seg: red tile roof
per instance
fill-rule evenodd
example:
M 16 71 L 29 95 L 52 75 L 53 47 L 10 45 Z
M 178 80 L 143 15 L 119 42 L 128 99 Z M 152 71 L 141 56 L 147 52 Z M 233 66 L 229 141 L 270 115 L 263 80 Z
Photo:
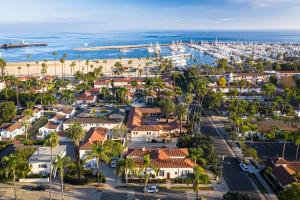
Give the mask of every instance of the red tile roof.
M 96 143 L 97 142 L 103 142 L 107 139 L 107 135 L 108 129 L 99 127 L 95 128 L 91 128 L 88 133 L 87 133 L 85 138 L 83 142 L 81 142 L 80 146 L 80 150 L 91 150 L 92 148 L 92 144 Z

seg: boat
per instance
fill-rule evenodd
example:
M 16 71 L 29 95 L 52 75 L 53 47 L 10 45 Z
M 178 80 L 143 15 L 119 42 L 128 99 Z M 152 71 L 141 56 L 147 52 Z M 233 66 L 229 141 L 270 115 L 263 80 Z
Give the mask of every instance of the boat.
M 161 48 L 158 42 L 157 42 L 155 47 L 155 51 L 156 53 L 160 53 L 161 52 Z
M 121 48 L 120 51 L 122 53 L 128 53 L 129 51 L 129 49 L 127 48 Z
M 154 46 L 153 48 L 152 42 L 149 48 L 148 46 L 148 52 L 150 53 L 154 53 L 155 51 Z

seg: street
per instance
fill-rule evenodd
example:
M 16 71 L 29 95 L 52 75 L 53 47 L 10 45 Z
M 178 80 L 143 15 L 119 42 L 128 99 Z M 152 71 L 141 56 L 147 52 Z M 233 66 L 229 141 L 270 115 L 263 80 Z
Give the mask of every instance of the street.
M 261 199 L 260 194 L 256 191 L 255 187 L 246 173 L 243 173 L 239 167 L 238 162 L 237 162 L 231 149 L 221 134 L 225 134 L 217 131 L 217 127 L 219 130 L 223 127 L 221 123 L 214 122 L 215 127 L 214 127 L 207 116 L 202 118 L 201 130 L 202 134 L 209 136 L 213 139 L 216 150 L 219 155 L 226 155 L 223 164 L 223 176 L 228 186 L 231 191 L 245 192 L 249 194 L 252 199 Z

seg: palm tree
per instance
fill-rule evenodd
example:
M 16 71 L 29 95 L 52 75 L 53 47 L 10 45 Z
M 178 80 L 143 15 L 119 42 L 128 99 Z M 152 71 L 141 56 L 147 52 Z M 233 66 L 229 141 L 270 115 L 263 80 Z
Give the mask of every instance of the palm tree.
M 96 158 L 97 174 L 97 178 L 98 188 L 100 184 L 100 182 L 99 178 L 100 176 L 100 162 L 101 160 L 105 162 L 106 164 L 109 163 L 110 159 L 108 155 L 108 154 L 110 150 L 106 147 L 105 147 L 104 143 L 100 142 L 92 145 L 92 149 L 91 154 L 88 155 L 87 159 L 92 159 Z
M 29 72 L 30 64 L 28 62 L 26 66 L 27 66 L 27 74 L 29 78 Z
M 7 64 L 6 60 L 2 58 L 0 58 L 0 67 L 1 71 L 2 81 L 4 81 L 4 74 L 5 68 Z
M 71 70 L 71 74 L 74 74 L 75 70 L 76 63 L 77 62 L 73 61 L 72 62 L 70 65 Z
M 66 131 L 68 137 L 74 142 L 75 148 L 75 152 L 77 164 L 77 176 L 79 182 L 80 176 L 80 163 L 79 148 L 79 144 L 81 140 L 85 137 L 85 131 L 82 127 L 80 123 L 76 122 L 74 123 L 72 123 L 68 129 Z
M 91 61 L 87 59 L 85 63 L 86 67 L 86 73 L 88 73 L 88 67 L 90 62 Z
M 35 61 L 35 63 L 37 67 L 37 76 L 39 72 L 39 61 Z
M 64 68 L 65 58 L 63 57 L 59 59 L 61 60 L 60 61 L 62 65 L 62 78 L 64 78 Z
M 117 176 L 121 176 L 121 175 L 125 174 L 126 185 L 127 187 L 128 181 L 128 174 L 135 174 L 136 170 L 136 166 L 134 160 L 131 158 L 128 158 L 124 159 L 120 159 L 118 162 L 116 170 L 116 174 Z
M 18 66 L 19 76 L 21 76 L 21 71 L 22 67 L 20 66 Z
M 202 167 L 198 166 L 194 168 L 193 173 L 191 178 L 193 185 L 193 189 L 196 194 L 196 199 L 198 200 L 199 198 L 199 188 L 202 183 L 208 184 L 207 183 L 209 182 L 209 178 L 205 171 Z
M 45 75 L 47 72 L 47 65 L 44 61 L 42 64 L 42 68 L 41 72 L 42 76 L 46 76 Z
M 297 145 L 296 155 L 295 160 L 297 161 L 298 160 L 298 156 L 300 143 L 300 133 L 296 133 L 296 134 L 293 139 L 295 145 Z
M 70 157 L 66 156 L 67 157 L 58 156 L 56 161 L 55 166 L 56 166 L 58 170 L 59 168 L 60 174 L 61 188 L 62 200 L 64 199 L 64 169 L 67 167 L 72 163 L 72 159 Z
M 28 162 L 25 161 L 24 158 L 23 158 L 17 154 L 11 154 L 7 156 L 5 156 L 1 159 L 3 160 L 1 160 L 3 165 L 2 165 L 1 169 L 4 173 L 6 176 L 11 175 L 12 175 L 14 188 L 14 192 L 15 200 L 17 200 L 18 199 L 17 194 L 16 182 L 17 176 L 16 171 L 20 168 L 25 167 L 23 166 L 28 165 Z
M 59 145 L 59 137 L 56 132 L 51 132 L 47 137 L 46 141 L 45 142 L 46 145 L 49 146 L 50 146 L 50 167 L 49 184 L 50 184 L 49 195 L 50 200 L 52 199 L 52 166 L 53 162 L 52 158 L 53 152 L 53 148 L 54 148 Z
M 128 72 L 129 78 L 131 75 L 130 70 L 131 68 L 131 64 L 132 66 L 133 62 L 132 60 L 128 60 L 129 69 Z
M 151 165 L 151 161 L 150 154 L 147 154 L 143 156 L 143 165 L 141 169 L 141 172 L 145 172 L 150 166 Z M 146 173 L 144 177 L 144 186 L 145 188 L 148 182 L 150 177 L 150 173 Z
M 107 62 L 107 60 L 103 60 L 103 63 L 105 67 L 105 75 L 108 75 L 106 74 L 107 72 L 106 68 Z
M 200 148 L 192 148 L 190 149 L 189 150 L 189 156 L 186 158 L 189 158 L 195 162 L 196 164 L 197 162 L 197 160 L 201 159 L 204 155 L 204 151 Z
M 185 97 L 185 102 L 187 105 L 187 123 L 189 123 L 189 112 L 190 108 L 189 110 L 191 104 L 193 101 L 193 97 L 191 93 L 187 93 L 187 95 Z
M 53 57 L 54 57 L 55 71 L 55 76 L 56 74 L 56 70 L 57 58 L 56 57 L 58 56 L 58 52 L 54 51 L 55 52 L 52 52 Z
M 287 140 L 289 139 L 290 133 L 290 132 L 285 131 L 281 134 L 284 134 L 282 136 L 284 140 L 283 148 L 282 153 L 282 158 L 284 158 L 285 154 L 285 149 Z
M 125 103 L 125 99 L 127 92 L 128 94 L 128 89 L 123 87 L 117 89 L 117 93 L 116 93 L 118 97 L 119 98 L 121 103 L 124 104 Z
M 188 111 L 187 110 L 187 106 L 184 104 L 178 104 L 176 107 L 176 113 L 179 119 L 180 123 L 180 134 L 182 131 L 182 122 L 183 120 L 186 116 Z

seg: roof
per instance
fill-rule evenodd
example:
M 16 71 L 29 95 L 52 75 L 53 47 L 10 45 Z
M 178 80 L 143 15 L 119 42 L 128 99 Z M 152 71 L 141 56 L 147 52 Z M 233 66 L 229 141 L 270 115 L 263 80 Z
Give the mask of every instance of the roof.
M 46 146 L 41 146 L 43 147 L 38 147 L 38 148 L 29 159 L 30 164 L 31 163 L 36 162 L 50 162 L 51 160 L 50 147 Z M 58 157 L 56 156 L 59 156 L 65 152 L 66 152 L 66 145 L 59 145 L 61 146 L 57 146 L 52 149 L 52 158 L 54 159 Z
M 161 109 L 157 107 L 141 108 L 136 107 L 132 107 L 129 113 L 127 123 L 127 127 L 130 128 L 134 128 L 134 127 L 142 125 L 142 120 L 143 114 L 156 114 L 161 113 Z
M 153 159 L 157 159 L 161 156 L 158 155 L 166 155 L 169 157 L 186 157 L 189 155 L 188 150 L 187 148 L 176 148 L 172 149 L 166 148 L 150 148 L 146 149 L 136 148 L 134 149 L 128 149 L 127 156 L 132 157 L 141 157 L 147 154 L 150 154 L 150 157 Z
M 44 126 L 45 128 L 50 129 L 57 129 L 57 128 L 59 125 L 51 121 L 48 121 Z
M 8 126 L 6 130 L 10 132 L 12 132 L 16 130 L 17 129 L 21 129 L 23 126 L 21 121 L 18 121 L 14 123 L 9 126 Z
M 95 127 L 97 128 L 92 128 L 88 131 L 84 140 L 84 141 L 81 142 L 80 146 L 80 150 L 91 150 L 93 144 L 97 142 L 102 142 L 106 140 L 107 136 L 108 129 L 99 127 Z
M 287 167 L 281 166 L 275 167 L 274 165 L 272 172 L 276 177 L 280 183 L 284 186 L 291 184 L 297 181 L 297 179 L 292 176 L 286 168 Z
M 198 165 L 192 161 L 191 160 L 186 158 L 189 154 L 187 148 L 177 148 L 173 149 L 165 148 L 152 148 L 148 149 L 128 149 L 127 155 L 126 156 L 128 157 L 132 157 L 138 167 L 143 165 L 143 156 L 149 154 L 150 156 L 151 161 L 151 165 L 152 165 L 159 168 L 193 168 Z
M 73 110 L 74 112 L 74 108 L 72 107 L 64 107 L 63 109 L 58 112 L 61 112 L 65 114 L 71 114 L 72 112 Z
M 138 126 L 132 129 L 131 131 L 159 131 L 162 129 L 158 126 L 154 125 L 140 125 L 142 126 Z
M 121 122 L 118 120 L 103 118 L 88 117 L 86 118 L 77 118 L 79 117 L 75 118 L 69 119 L 64 122 L 64 124 L 69 124 L 77 122 L 79 123 L 86 124 L 117 124 Z

